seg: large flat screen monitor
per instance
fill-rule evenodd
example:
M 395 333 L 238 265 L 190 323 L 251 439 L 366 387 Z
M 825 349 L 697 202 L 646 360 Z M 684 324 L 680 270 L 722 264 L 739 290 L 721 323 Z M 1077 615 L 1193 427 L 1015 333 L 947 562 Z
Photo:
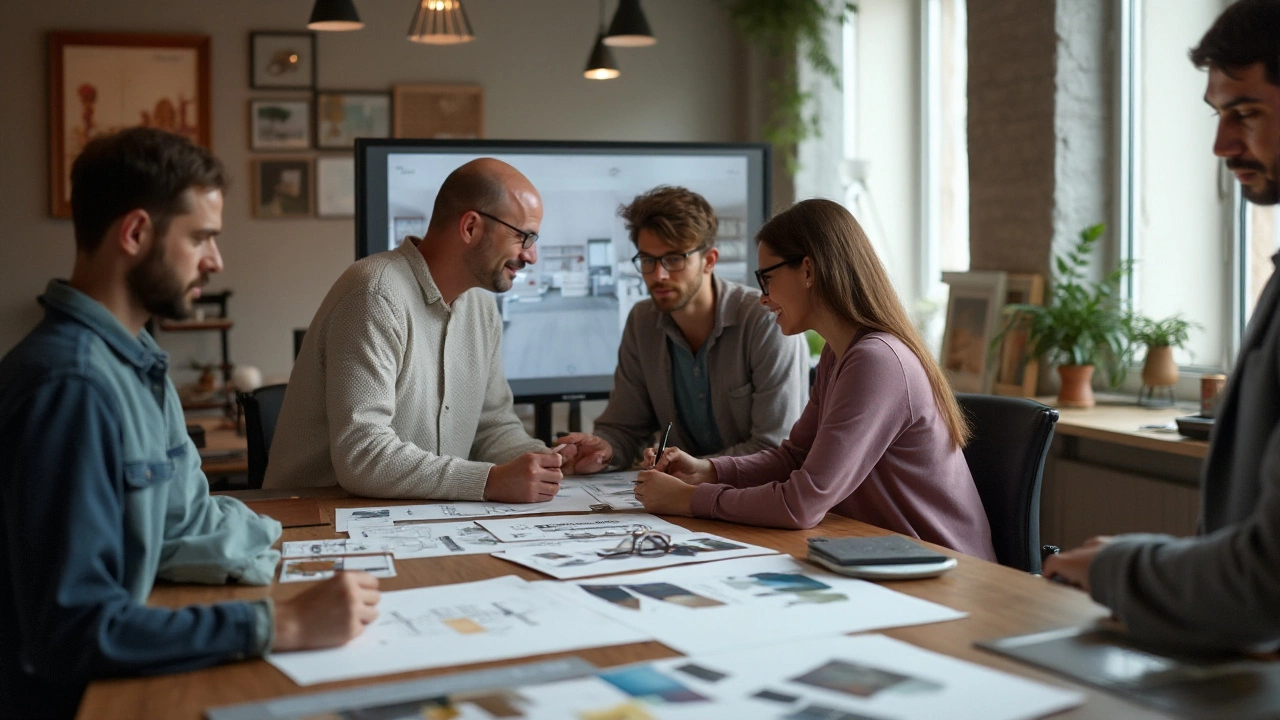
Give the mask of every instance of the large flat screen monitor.
M 684 186 L 704 196 L 718 215 L 719 276 L 743 283 L 754 271 L 755 255 L 751 240 L 766 218 L 770 202 L 768 146 L 760 144 L 712 144 L 361 139 L 356 144 L 356 259 L 398 246 L 407 235 L 424 234 L 439 187 L 451 170 L 476 157 L 495 157 L 521 170 L 541 193 L 545 210 L 538 243 L 538 261 L 518 273 L 511 291 L 494 296 L 504 322 L 503 363 L 513 394 L 525 400 L 579 399 L 606 396 L 610 390 L 622 328 L 633 305 L 647 296 L 645 283 L 630 261 L 636 251 L 617 209 L 658 184 Z

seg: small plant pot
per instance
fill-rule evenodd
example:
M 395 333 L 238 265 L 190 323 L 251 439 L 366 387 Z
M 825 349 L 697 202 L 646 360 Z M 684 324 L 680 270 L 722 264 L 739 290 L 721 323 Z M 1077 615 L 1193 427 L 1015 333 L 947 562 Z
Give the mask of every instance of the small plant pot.
M 1095 399 L 1091 386 L 1091 382 L 1095 367 L 1091 365 L 1064 365 L 1057 368 L 1061 383 L 1058 399 L 1058 405 L 1065 407 L 1089 408 L 1095 406 Z
M 1142 380 L 1144 385 L 1150 387 L 1163 387 L 1176 385 L 1179 377 L 1178 367 L 1173 358 L 1172 347 L 1168 346 L 1157 346 L 1148 348 L 1142 372 Z

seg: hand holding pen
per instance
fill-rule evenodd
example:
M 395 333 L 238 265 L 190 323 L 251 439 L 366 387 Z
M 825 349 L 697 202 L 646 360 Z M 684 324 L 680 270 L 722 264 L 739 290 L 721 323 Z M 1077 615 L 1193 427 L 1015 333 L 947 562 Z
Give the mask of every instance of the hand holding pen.
M 674 421 L 670 421 L 664 433 L 663 437 L 650 465 L 650 469 L 656 469 L 658 460 L 661 458 L 667 447 L 672 426 Z

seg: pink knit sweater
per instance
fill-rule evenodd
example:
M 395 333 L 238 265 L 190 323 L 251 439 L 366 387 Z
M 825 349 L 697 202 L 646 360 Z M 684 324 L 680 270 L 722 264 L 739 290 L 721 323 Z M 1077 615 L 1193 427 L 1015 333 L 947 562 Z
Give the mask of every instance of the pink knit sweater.
M 895 336 L 874 331 L 859 336 L 838 359 L 829 347 L 823 351 L 807 407 L 781 446 L 747 456 L 713 458 L 719 483 L 698 485 L 692 500 L 693 515 L 747 524 L 792 529 L 814 527 L 828 511 L 989 560 L 995 559 L 987 518 L 961 449 L 954 445 L 934 399 L 925 369 L 911 350 Z

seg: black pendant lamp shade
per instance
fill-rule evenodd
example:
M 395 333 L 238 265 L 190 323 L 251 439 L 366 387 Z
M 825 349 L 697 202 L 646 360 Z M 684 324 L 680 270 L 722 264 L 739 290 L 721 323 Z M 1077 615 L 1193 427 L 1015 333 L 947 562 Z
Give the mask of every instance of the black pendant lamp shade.
M 598 37 L 591 53 L 586 67 L 584 71 L 584 77 L 597 80 L 605 80 L 620 77 L 620 72 L 612 51 L 605 43 L 603 32 Z
M 352 0 L 315 0 L 312 12 L 307 27 L 312 30 L 325 31 L 345 31 L 361 29 L 364 25 L 360 19 Z
M 641 47 L 654 45 L 657 41 L 652 32 L 640 5 L 640 0 L 621 0 L 603 40 L 606 45 L 617 47 Z
M 408 33 L 408 39 L 415 42 L 437 45 L 447 45 L 464 43 L 476 39 L 461 0 L 420 0 L 418 9 L 413 17 Z

